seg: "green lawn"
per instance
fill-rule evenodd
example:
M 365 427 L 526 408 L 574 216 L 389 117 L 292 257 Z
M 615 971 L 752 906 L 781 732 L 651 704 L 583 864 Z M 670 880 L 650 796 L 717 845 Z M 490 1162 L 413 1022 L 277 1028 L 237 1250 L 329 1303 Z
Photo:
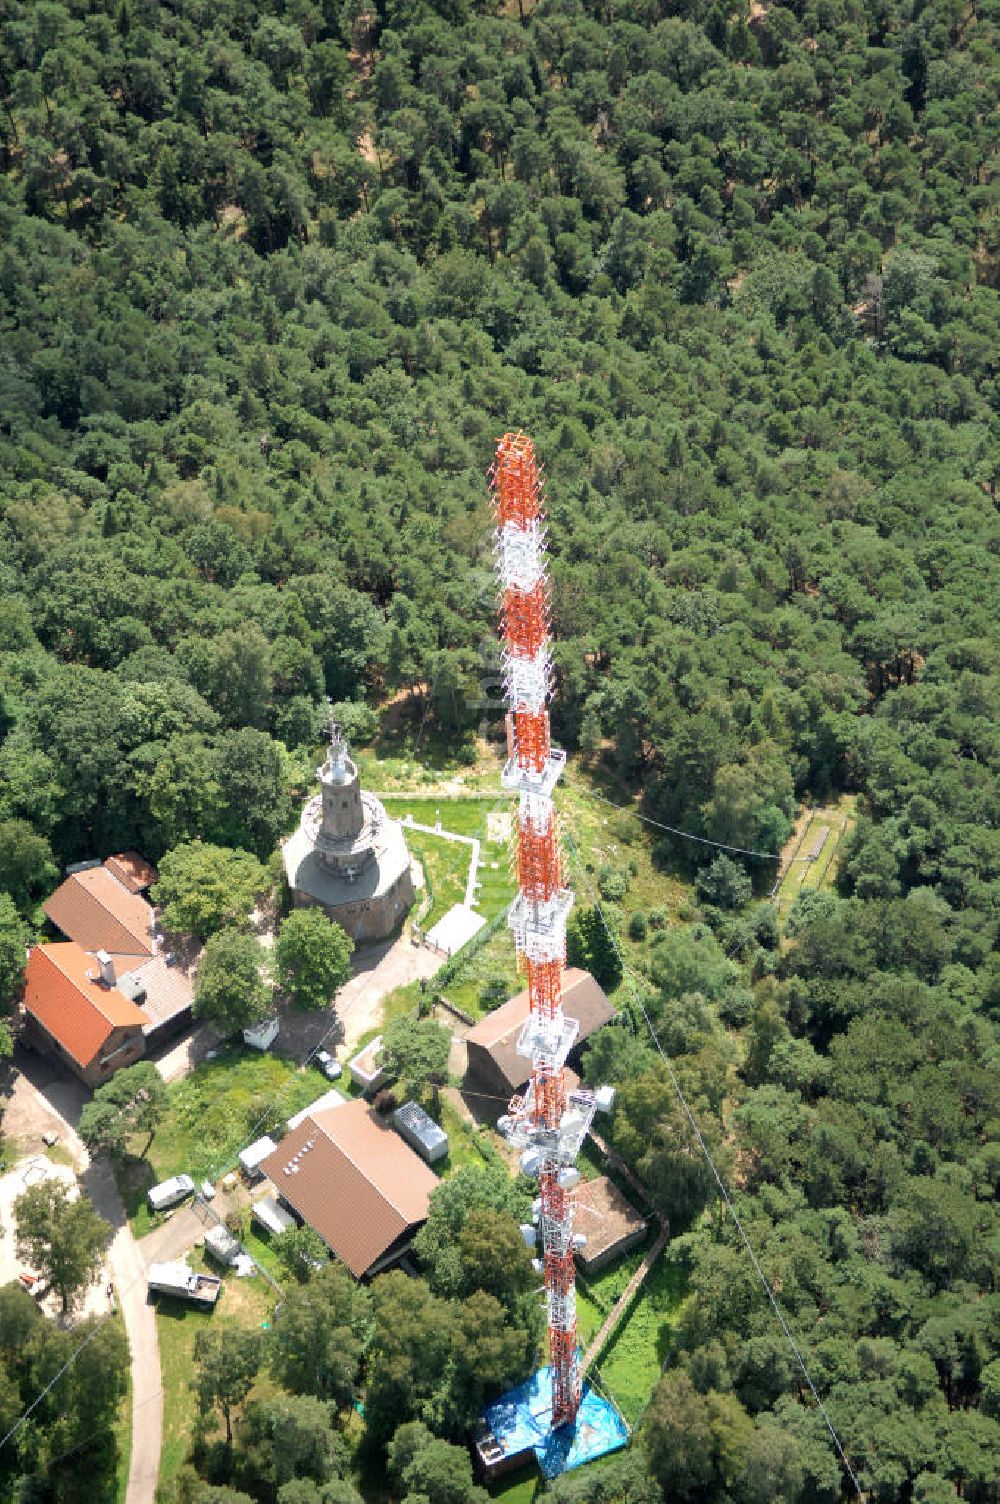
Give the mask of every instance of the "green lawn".
M 186 1457 L 197 1412 L 196 1399 L 190 1387 L 195 1339 L 198 1331 L 212 1324 L 234 1327 L 259 1326 L 272 1318 L 274 1295 L 265 1281 L 259 1277 L 243 1280 L 230 1276 L 225 1281 L 217 1308 L 213 1311 L 199 1310 L 184 1303 L 160 1297 L 157 1301 L 156 1319 L 159 1343 L 164 1414 L 159 1484 L 161 1488 L 174 1478 Z M 195 1253 L 190 1261 L 196 1268 L 201 1261 Z
M 133 1155 L 116 1169 L 120 1189 L 136 1237 L 142 1236 L 158 1223 L 148 1212 L 144 1195 L 150 1185 L 179 1173 L 188 1172 L 197 1183 L 204 1178 L 215 1178 L 233 1163 L 240 1148 L 315 1099 L 324 1088 L 324 1078 L 314 1069 L 299 1070 L 294 1062 L 278 1056 L 235 1047 L 222 1051 L 216 1060 L 200 1064 L 183 1080 L 167 1087 L 167 1111 L 144 1161 Z M 134 1149 L 146 1143 L 144 1134 L 130 1147 Z
M 428 894 L 431 900 L 428 910 L 421 895 L 419 926 L 426 932 L 455 905 L 464 902 L 471 850 L 467 845 L 448 841 L 444 838 L 406 829 L 406 840 L 412 855 L 420 861 Z
M 536 1467 L 527 1468 L 507 1479 L 502 1480 L 493 1485 L 489 1491 L 492 1498 L 500 1501 L 504 1504 L 535 1504 L 546 1496 L 546 1484 Z
M 800 891 L 834 887 L 839 850 L 844 837 L 853 827 L 856 796 L 844 794 L 835 802 L 815 809 L 793 854 L 794 859 L 790 863 L 777 892 L 777 902 L 780 913 L 786 915 Z M 810 850 L 820 831 L 825 828 L 829 832 L 820 855 L 813 861 L 802 860 Z
M 683 1269 L 669 1262 L 664 1252 L 654 1265 L 626 1317 L 596 1364 L 596 1375 L 631 1426 L 636 1423 L 660 1374 L 668 1349 L 670 1328 L 676 1322 L 686 1294 L 686 1275 Z
M 477 838 L 495 850 L 505 850 L 504 846 L 488 841 L 488 813 L 495 811 L 510 813 L 512 806 L 511 797 L 497 787 L 495 796 L 411 796 L 394 794 L 385 798 L 384 803 L 388 813 L 397 819 L 409 814 L 416 822 L 434 827 L 440 818 L 443 829 L 471 838 Z
M 504 997 L 513 996 L 524 984 L 517 971 L 513 943 L 509 929 L 502 925 L 489 938 L 461 967 L 458 975 L 445 984 L 441 990 L 455 1005 L 476 1018 L 483 1016 L 494 1004 L 484 1004 L 481 995 L 486 982 L 501 980 L 505 987 Z
M 482 1155 L 477 1147 L 475 1131 L 446 1100 L 442 1100 L 440 1120 L 441 1127 L 449 1134 L 449 1152 L 445 1159 L 439 1161 L 432 1167 L 443 1178 L 462 1166 L 472 1164 L 480 1167 L 484 1162 Z
M 494 812 L 511 813 L 511 798 L 497 789 L 495 796 L 387 796 L 384 802 L 388 811 L 396 819 L 409 815 L 418 823 L 434 827 L 440 819 L 443 830 L 480 841 L 480 867 L 477 873 L 478 891 L 474 906 L 488 920 L 505 909 L 513 896 L 514 886 L 510 873 L 509 842 L 489 839 L 489 815 Z M 433 909 L 421 922 L 425 931 L 455 903 L 463 902 L 471 852 L 469 846 L 407 829 L 407 839 L 411 849 L 422 862 L 433 893 Z

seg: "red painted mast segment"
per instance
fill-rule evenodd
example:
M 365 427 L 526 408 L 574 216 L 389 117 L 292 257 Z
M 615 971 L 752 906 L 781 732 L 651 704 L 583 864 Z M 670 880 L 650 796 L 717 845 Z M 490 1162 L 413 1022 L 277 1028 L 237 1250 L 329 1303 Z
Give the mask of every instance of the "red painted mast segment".
M 491 479 L 496 516 L 496 554 L 500 601 L 503 670 L 514 749 L 501 777 L 502 786 L 518 794 L 517 895 L 509 916 L 518 956 L 527 977 L 530 1013 L 518 1039 L 518 1052 L 531 1059 L 531 1082 L 523 1098 L 515 1098 L 498 1126 L 522 1150 L 521 1167 L 539 1180 L 539 1193 L 533 1208 L 536 1227 L 525 1230 L 532 1246 L 542 1245 L 534 1264 L 545 1280 L 552 1379 L 552 1428 L 574 1422 L 581 1396 L 576 1314 L 574 1250 L 583 1240 L 573 1233 L 574 1190 L 581 1177 L 573 1165 L 596 1109 L 591 1091 L 565 1091 L 564 1066 L 579 1026 L 563 1016 L 561 979 L 565 960 L 566 925 L 573 894 L 564 885 L 552 793 L 565 765 L 565 754 L 551 746 L 548 702 L 551 691 L 549 604 L 542 483 L 531 440 L 520 433 L 507 433 L 498 443 Z

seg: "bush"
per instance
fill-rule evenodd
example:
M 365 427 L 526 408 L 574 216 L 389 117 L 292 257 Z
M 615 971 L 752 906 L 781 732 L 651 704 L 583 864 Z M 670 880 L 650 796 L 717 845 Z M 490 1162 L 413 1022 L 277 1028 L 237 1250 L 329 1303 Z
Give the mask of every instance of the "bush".
M 754 995 L 746 989 L 738 987 L 728 987 L 717 1005 L 721 1021 L 729 1028 L 742 1028 L 752 1016 L 754 1005 Z
M 628 924 L 628 933 L 631 940 L 638 942 L 646 941 L 648 930 L 648 923 L 646 914 L 642 911 L 636 911 L 630 917 Z
M 479 1000 L 484 1009 L 490 1010 L 504 1003 L 507 999 L 509 990 L 507 980 L 502 977 L 496 976 L 486 980 L 479 991 Z
M 696 882 L 697 890 L 705 902 L 727 910 L 742 908 L 752 897 L 752 886 L 750 878 L 742 865 L 723 854 L 718 854 L 708 867 L 699 872 Z
M 629 879 L 628 874 L 608 864 L 601 867 L 598 876 L 598 887 L 602 898 L 609 901 L 618 902 L 626 895 L 629 887 Z

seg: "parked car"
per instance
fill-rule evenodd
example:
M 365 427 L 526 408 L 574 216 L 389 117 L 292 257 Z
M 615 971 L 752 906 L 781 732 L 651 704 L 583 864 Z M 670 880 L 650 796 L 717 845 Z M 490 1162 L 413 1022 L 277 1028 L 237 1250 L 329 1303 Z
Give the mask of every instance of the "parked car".
M 319 1050 L 314 1057 L 315 1063 L 329 1080 L 337 1080 L 342 1074 L 343 1068 L 327 1050 Z
M 176 1205 L 195 1191 L 194 1181 L 190 1175 L 180 1174 L 154 1186 L 147 1193 L 147 1199 L 150 1209 L 155 1212 L 163 1211 Z

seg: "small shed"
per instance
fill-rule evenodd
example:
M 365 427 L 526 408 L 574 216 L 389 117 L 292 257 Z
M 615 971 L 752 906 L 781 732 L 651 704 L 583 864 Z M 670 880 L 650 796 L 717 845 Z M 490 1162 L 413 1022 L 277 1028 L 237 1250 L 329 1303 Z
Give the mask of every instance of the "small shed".
M 276 1150 L 277 1146 L 275 1142 L 268 1134 L 257 1140 L 241 1151 L 238 1157 L 241 1168 L 250 1181 L 255 1181 L 261 1177 L 260 1167 L 263 1161 Z
M 274 1236 L 279 1236 L 297 1225 L 295 1218 L 279 1204 L 275 1196 L 268 1195 L 254 1202 L 251 1209 L 253 1219 Z
M 640 1244 L 646 1236 L 648 1223 L 609 1177 L 602 1176 L 581 1183 L 576 1190 L 574 1226 L 577 1233 L 585 1236 L 586 1242 L 576 1250 L 576 1258 L 584 1274 L 593 1274 L 610 1262 Z
M 268 1050 L 278 1035 L 279 1026 L 277 1018 L 273 1018 L 247 1028 L 243 1029 L 243 1039 L 246 1044 L 260 1051 Z
M 233 1265 L 241 1251 L 239 1242 L 228 1230 L 224 1225 L 219 1224 L 207 1230 L 204 1241 L 206 1252 L 211 1254 L 221 1263 L 227 1266 Z
M 382 1036 L 378 1035 L 347 1064 L 354 1083 L 367 1094 L 374 1092 L 387 1080 L 388 1072 L 377 1063 L 377 1058 L 382 1048 L 383 1042 Z
M 419 1104 L 410 1101 L 397 1108 L 392 1117 L 393 1124 L 399 1134 L 427 1163 L 432 1164 L 447 1156 L 449 1149 L 448 1135 L 428 1114 Z

